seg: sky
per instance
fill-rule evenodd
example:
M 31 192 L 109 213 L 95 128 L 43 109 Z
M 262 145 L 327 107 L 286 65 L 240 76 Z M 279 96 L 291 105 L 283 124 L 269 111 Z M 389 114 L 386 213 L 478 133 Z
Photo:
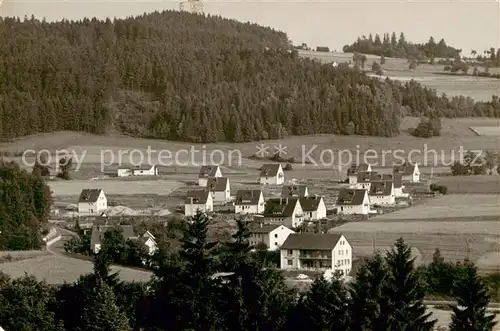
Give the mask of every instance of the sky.
M 407 40 L 420 43 L 427 41 L 431 35 L 437 42 L 443 37 L 448 45 L 463 49 L 463 54 L 468 55 L 473 48 L 479 53 L 491 47 L 500 48 L 500 0 L 459 0 L 437 1 L 428 0 L 382 1 L 367 0 L 337 1 L 333 0 L 309 1 L 215 1 L 204 1 L 204 13 L 215 14 L 234 19 L 259 23 L 286 32 L 294 44 L 307 43 L 310 47 L 325 46 L 341 51 L 342 47 L 355 41 L 358 36 L 388 32 L 404 32 Z M 51 20 L 70 19 L 80 19 L 86 16 L 102 18 L 109 17 L 124 17 L 157 10 L 173 9 L 177 10 L 179 6 L 177 1 L 105 0 L 4 0 L 0 7 L 0 16 L 18 16 L 22 18 L 26 15 Z

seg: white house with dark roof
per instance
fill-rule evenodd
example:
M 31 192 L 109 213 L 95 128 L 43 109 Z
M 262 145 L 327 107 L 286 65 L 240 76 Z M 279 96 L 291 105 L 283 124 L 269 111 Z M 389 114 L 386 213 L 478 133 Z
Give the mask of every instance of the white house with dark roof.
M 371 186 L 368 194 L 371 205 L 391 205 L 395 204 L 395 198 L 394 185 L 392 181 L 374 181 Z
M 143 245 L 144 245 L 149 255 L 154 255 L 158 248 L 157 243 L 154 236 L 148 231 L 146 231 L 143 235 L 138 238 L 139 242 Z
M 230 185 L 229 178 L 225 177 L 210 177 L 207 181 L 207 185 L 206 187 L 212 196 L 213 202 L 216 203 L 225 203 L 231 200 L 230 191 Z
M 327 210 L 325 202 L 324 204 L 324 199 L 320 196 L 314 196 L 310 197 L 306 197 L 298 198 L 303 211 L 305 220 L 318 220 L 326 218 Z
M 308 189 L 306 185 L 299 185 L 293 184 L 291 185 L 284 185 L 282 188 L 281 197 L 284 198 L 291 198 L 293 197 L 298 198 L 307 197 L 309 196 Z
M 348 275 L 352 268 L 352 247 L 343 235 L 330 233 L 323 234 L 313 233 L 295 233 L 289 235 L 283 244 L 280 249 L 280 260 L 281 269 L 289 270 L 292 269 L 306 269 L 339 271 L 343 275 Z
M 357 178 L 356 183 L 354 187 L 356 189 L 364 189 L 369 190 L 372 182 L 382 180 L 383 175 L 373 171 L 369 172 L 360 172 L 357 174 Z
M 239 190 L 236 192 L 235 203 L 235 214 L 260 214 L 264 212 L 265 207 L 265 203 L 262 191 L 260 190 Z
M 269 210 L 264 212 L 264 218 L 267 223 L 276 224 L 282 224 L 290 228 L 293 228 L 299 226 L 303 223 L 304 219 L 304 213 L 302 207 L 300 203 L 299 198 L 276 198 L 267 200 L 266 205 L 270 205 Z
M 372 171 L 371 164 L 362 163 L 360 164 L 353 164 L 348 168 L 347 173 L 349 184 L 356 184 L 357 182 L 358 177 L 358 173 L 363 172 L 370 172 Z
M 158 174 L 158 169 L 156 165 L 155 165 L 143 164 L 145 165 L 131 166 L 119 166 L 117 169 L 117 176 L 119 177 L 136 176 L 157 176 Z
M 222 177 L 222 173 L 220 167 L 217 165 L 205 165 L 200 168 L 200 170 L 198 178 L 198 185 L 202 187 L 206 187 L 209 178 L 214 177 Z
M 102 189 L 85 189 L 82 190 L 78 200 L 78 214 L 81 216 L 98 216 L 102 213 L 107 210 L 107 199 Z
M 250 243 L 252 246 L 256 246 L 260 244 L 265 244 L 269 250 L 274 250 L 278 249 L 282 245 L 289 235 L 295 232 L 283 225 L 277 224 L 265 224 L 259 223 L 254 226 L 250 228 Z
M 195 215 L 199 209 L 202 212 L 213 212 L 213 201 L 212 196 L 209 191 L 205 190 L 192 190 L 187 192 L 185 202 L 185 216 L 190 217 Z
M 265 185 L 282 185 L 284 182 L 284 172 L 281 166 L 281 164 L 265 164 L 261 167 L 260 172 L 260 184 Z
M 394 190 L 395 198 L 406 198 L 410 195 L 402 190 L 406 187 L 402 184 L 402 175 L 397 173 L 393 175 L 394 180 L 393 182 L 394 186 Z
M 345 188 L 340 191 L 335 205 L 338 214 L 345 215 L 367 215 L 370 211 L 370 202 L 367 190 L 363 189 L 351 189 Z
M 420 172 L 417 163 L 404 162 L 403 164 L 398 165 L 394 165 L 393 170 L 393 174 L 401 174 L 402 176 L 402 181 L 405 182 L 416 183 L 420 182 Z
M 103 239 L 104 239 L 104 234 L 108 231 L 117 227 L 114 226 L 108 225 L 94 225 L 92 228 L 91 238 L 90 245 L 91 250 L 96 254 L 100 251 Z M 121 230 L 124 240 L 133 240 L 138 238 L 134 232 L 132 225 L 121 225 L 118 226 Z

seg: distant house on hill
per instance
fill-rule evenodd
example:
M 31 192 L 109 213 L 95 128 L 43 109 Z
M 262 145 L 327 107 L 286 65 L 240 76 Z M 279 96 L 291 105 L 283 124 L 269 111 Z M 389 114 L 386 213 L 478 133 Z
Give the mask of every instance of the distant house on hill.
M 395 204 L 395 198 L 394 185 L 392 181 L 376 181 L 372 183 L 369 192 L 369 196 L 370 204 L 375 205 L 391 205 Z
M 320 196 L 314 196 L 312 197 L 305 197 L 299 198 L 300 204 L 304 213 L 304 218 L 308 220 L 317 220 L 326 218 L 327 210 L 326 206 L 322 197 Z
M 100 251 L 103 239 L 106 232 L 115 228 L 114 226 L 106 225 L 97 225 L 92 227 L 91 239 L 90 243 L 90 247 L 93 253 L 96 254 Z M 128 240 L 139 239 L 134 232 L 132 225 L 122 225 L 118 227 L 122 230 L 121 232 L 123 236 L 124 240 Z
M 300 198 L 309 196 L 308 189 L 306 185 L 285 185 L 282 187 L 282 191 L 281 195 L 283 198 L 292 197 Z
M 402 175 L 402 181 L 405 182 L 416 183 L 420 182 L 420 172 L 417 163 L 412 163 L 406 162 L 400 165 L 395 165 L 393 168 L 393 174 L 398 174 Z
M 250 243 L 252 246 L 256 246 L 260 244 L 265 244 L 269 250 L 275 250 L 279 248 L 288 237 L 291 234 L 295 232 L 283 225 L 277 224 L 266 224 L 258 223 L 250 228 Z
M 212 196 L 209 191 L 205 190 L 192 190 L 187 192 L 185 202 L 185 216 L 190 217 L 195 215 L 199 209 L 202 212 L 213 212 L 213 201 Z
M 212 177 L 222 177 L 222 173 L 220 167 L 217 165 L 205 165 L 201 167 L 198 178 L 198 185 L 201 187 L 206 187 L 207 185 L 208 179 Z
M 207 181 L 207 189 L 211 194 L 214 202 L 224 203 L 230 200 L 230 185 L 228 177 L 210 177 Z
M 261 167 L 260 178 L 260 184 L 267 185 L 282 185 L 284 182 L 284 173 L 281 164 L 265 164 Z
M 264 218 L 266 223 L 277 224 L 282 224 L 290 228 L 294 228 L 301 225 L 304 219 L 304 213 L 302 207 L 300 203 L 299 198 L 277 198 L 273 199 L 269 199 L 266 203 L 266 209 L 267 209 L 264 213 Z
M 102 189 L 85 189 L 82 190 L 78 200 L 78 214 L 81 216 L 98 216 L 102 213 L 107 210 L 107 199 Z
M 363 189 L 346 189 L 348 188 L 340 190 L 336 203 L 337 213 L 345 215 L 367 215 L 370 211 L 370 202 L 367 190 Z
M 363 172 L 370 172 L 372 171 L 371 164 L 362 163 L 360 164 L 353 164 L 349 167 L 347 171 L 347 175 L 349 182 L 349 184 L 355 184 L 357 183 L 358 173 Z
M 265 203 L 263 195 L 261 190 L 238 190 L 236 194 L 235 201 L 235 214 L 260 214 L 264 212 L 265 207 Z

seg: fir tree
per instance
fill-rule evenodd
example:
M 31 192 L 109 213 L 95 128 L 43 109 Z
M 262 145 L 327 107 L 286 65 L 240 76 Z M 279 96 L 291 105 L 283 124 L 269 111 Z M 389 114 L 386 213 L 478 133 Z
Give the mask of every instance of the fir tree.
M 487 292 L 487 288 L 478 275 L 476 267 L 470 263 L 466 263 L 464 273 L 457 281 L 454 286 L 454 295 L 457 301 L 457 305 L 452 307 L 453 311 L 450 326 L 450 330 L 457 331 L 491 331 L 497 323 L 494 321 L 496 313 L 487 314 L 487 308 L 490 298 Z

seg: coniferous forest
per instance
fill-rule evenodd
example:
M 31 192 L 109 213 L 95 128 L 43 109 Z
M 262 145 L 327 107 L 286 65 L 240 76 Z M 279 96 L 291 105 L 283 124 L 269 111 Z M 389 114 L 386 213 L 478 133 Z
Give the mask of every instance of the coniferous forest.
M 500 103 L 496 97 L 490 102 L 475 102 L 469 98 L 445 98 L 413 81 L 405 84 L 371 78 L 359 71 L 324 64 L 297 57 L 285 33 L 252 24 L 245 24 L 218 17 L 208 17 L 166 10 L 129 19 L 100 21 L 92 18 L 76 22 L 65 21 L 52 23 L 31 19 L 0 18 L 0 132 L 3 140 L 35 133 L 70 130 L 102 134 L 117 131 L 131 136 L 197 142 L 240 141 L 280 138 L 286 135 L 302 135 L 322 133 L 394 136 L 398 134 L 400 118 L 404 115 L 461 117 L 478 116 L 500 117 Z

